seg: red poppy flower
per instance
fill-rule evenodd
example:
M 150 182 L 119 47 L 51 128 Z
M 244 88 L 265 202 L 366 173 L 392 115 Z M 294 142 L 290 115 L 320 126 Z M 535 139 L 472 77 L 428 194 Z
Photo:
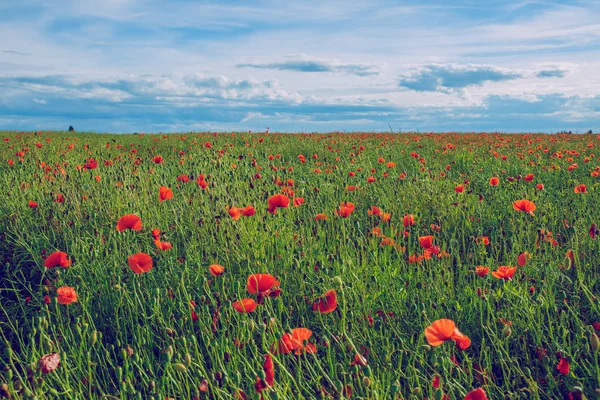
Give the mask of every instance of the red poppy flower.
M 492 274 L 495 277 L 499 279 L 507 280 L 511 280 L 514 275 L 516 271 L 517 267 L 501 266 L 499 266 L 497 271 L 493 271 Z
M 247 282 L 247 289 L 250 294 L 257 294 L 267 296 L 271 290 L 275 288 L 281 284 L 276 278 L 269 274 L 253 274 L 248 277 Z
M 537 185 L 536 183 L 536 188 L 539 190 L 544 190 L 544 185 L 540 183 L 538 183 Z
M 244 299 L 232 303 L 232 305 L 237 312 L 242 313 L 247 313 L 255 311 L 257 307 L 258 303 L 256 303 L 254 299 L 250 298 L 244 298 Z
M 77 294 L 74 288 L 66 286 L 62 286 L 57 289 L 57 299 L 59 304 L 67 305 L 78 301 Z
M 152 159 L 154 163 L 159 164 L 163 162 L 163 157 L 159 155 L 159 156 L 152 157 L 154 158 Z
M 128 264 L 132 271 L 137 274 L 141 274 L 150 271 L 152 268 L 153 264 L 151 256 L 145 253 L 139 253 L 128 257 Z
M 367 211 L 368 215 L 381 215 L 382 212 L 381 211 L 378 207 L 374 206 L 370 206 L 372 207 Z
M 118 221 L 116 228 L 120 232 L 130 229 L 136 231 L 142 231 L 142 222 L 140 217 L 134 214 L 128 214 L 121 217 Z
M 316 346 L 312 343 L 303 344 L 312 336 L 312 331 L 306 328 L 294 328 L 291 334 L 289 333 L 284 334 L 278 343 L 277 353 L 287 354 L 293 351 L 298 355 L 302 354 L 303 352 L 312 353 L 316 353 Z
M 464 400 L 488 400 L 488 399 L 485 392 L 482 388 L 478 388 L 468 393 L 467 394 L 464 398 Z
M 433 245 L 433 236 L 423 236 L 419 237 L 420 246 L 425 249 L 428 249 L 432 247 Z
M 31 208 L 37 208 L 38 206 L 39 205 L 35 202 L 31 200 L 28 201 L 28 206 Z
M 524 252 L 520 254 L 519 254 L 517 258 L 517 264 L 522 267 L 526 265 L 530 257 L 530 255 L 528 252 Z
M 57 267 L 68 268 L 72 263 L 68 257 L 67 253 L 58 251 L 54 252 L 47 257 L 44 262 L 44 266 L 47 268 L 52 268 Z
M 223 274 L 225 270 L 225 269 L 222 265 L 218 264 L 213 264 L 209 266 L 209 271 L 212 276 L 219 276 Z
M 337 295 L 336 290 L 332 289 L 325 294 L 324 298 L 320 298 L 314 302 L 312 308 L 317 311 L 321 313 L 326 314 L 334 311 L 337 307 Z
M 340 205 L 340 206 L 338 210 L 336 210 L 337 215 L 343 218 L 347 218 L 351 215 L 355 208 L 354 204 L 350 202 L 345 202 Z
M 529 182 L 533 181 L 534 177 L 534 174 L 530 173 L 531 174 L 527 174 L 524 178 L 525 181 Z
M 557 370 L 563 375 L 568 375 L 570 371 L 570 365 L 568 361 L 564 358 L 561 357 L 561 358 L 557 366 Z
M 495 186 L 499 185 L 499 178 L 495 177 L 492 177 L 489 182 L 490 187 L 491 186 Z
M 588 193 L 586 185 L 582 184 L 578 184 L 574 189 L 574 192 L 577 193 Z
M 184 174 L 177 176 L 176 180 L 180 182 L 185 183 L 189 182 L 190 180 L 189 176 L 185 174 Z
M 489 267 L 481 266 L 476 266 L 475 271 L 476 275 L 482 277 L 486 276 L 489 272 Z
M 456 193 L 463 193 L 465 189 L 464 185 L 457 185 L 454 189 Z
M 158 249 L 162 251 L 164 251 L 168 250 L 172 248 L 172 244 L 168 242 L 161 242 L 160 239 L 155 239 L 154 242 Z
M 403 226 L 406 227 L 411 226 L 415 224 L 415 220 L 414 216 L 410 214 L 406 214 L 403 218 Z
M 289 197 L 283 194 L 278 194 L 271 196 L 268 200 L 268 209 L 269 213 L 274 214 L 276 213 L 276 209 L 279 208 L 285 208 L 289 207 L 290 200 Z
M 428 342 L 431 346 L 438 346 L 448 340 L 454 340 L 459 348 L 459 349 L 463 350 L 469 347 L 471 343 L 470 339 L 465 335 L 460 332 L 453 321 L 449 319 L 441 319 L 433 322 L 430 326 L 425 329 L 425 335 Z
M 242 214 L 242 209 L 236 207 L 232 207 L 227 210 L 229 214 L 232 218 L 234 220 L 238 220 L 241 218 Z
M 294 198 L 293 203 L 295 207 L 297 207 L 303 204 L 305 200 L 303 199 L 305 198 Z
M 326 218 L 328 218 L 326 214 L 320 213 L 316 215 L 315 218 L 316 221 L 324 221 L 328 219 Z
M 159 201 L 162 202 L 173 198 L 173 194 L 172 190 L 166 187 L 161 186 L 159 189 Z
M 247 217 L 250 216 L 255 215 L 256 212 L 254 207 L 252 205 L 248 205 L 240 210 L 242 214 L 243 215 Z
M 53 354 L 48 354 L 41 357 L 38 361 L 38 365 L 40 370 L 43 374 L 47 374 L 52 372 L 58 368 L 60 364 L 60 355 L 57 353 L 51 353 Z
M 263 364 L 263 370 L 265 374 L 265 381 L 269 386 L 273 386 L 274 382 L 274 364 L 270 354 L 265 354 L 265 360 Z
M 521 211 L 529 213 L 533 215 L 533 211 L 537 210 L 536 209 L 536 205 L 532 202 L 528 200 L 518 200 L 513 203 L 513 208 L 517 211 Z
M 158 228 L 156 228 L 152 230 L 151 233 L 154 239 L 158 239 L 160 235 L 161 232 L 160 231 Z

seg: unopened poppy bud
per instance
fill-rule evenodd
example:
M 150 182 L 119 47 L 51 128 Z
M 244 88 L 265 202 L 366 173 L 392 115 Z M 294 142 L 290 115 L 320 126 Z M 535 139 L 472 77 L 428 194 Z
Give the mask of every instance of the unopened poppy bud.
M 590 344 L 593 351 L 595 354 L 600 348 L 600 340 L 595 332 L 590 335 Z
M 392 396 L 399 392 L 400 388 L 400 384 L 397 380 L 392 384 L 391 391 Z
M 572 261 L 570 257 L 565 257 L 565 258 L 563 262 L 563 268 L 566 270 L 570 270 L 572 266 Z
M 368 365 L 364 367 L 363 370 L 365 376 L 370 377 L 372 373 L 370 366 L 369 367 Z
M 338 380 L 336 383 L 336 390 L 338 393 L 342 393 L 343 389 L 343 384 L 342 382 Z
M 254 331 L 256 327 L 256 325 L 254 321 L 255 320 L 250 319 L 248 322 L 248 329 L 249 327 L 250 331 Z
M 442 399 L 444 396 L 444 394 L 442 390 L 441 389 L 437 389 L 434 393 L 434 399 L 437 400 L 442 400 Z
M 186 366 L 190 366 L 192 361 L 191 359 L 191 355 L 188 353 L 187 353 L 184 358 L 184 362 Z
M 115 371 L 118 381 L 120 382 L 122 381 L 122 377 L 123 371 L 121 367 L 117 367 Z
M 90 342 L 90 347 L 94 346 L 97 341 L 98 337 L 98 334 L 96 330 L 94 330 L 91 335 Z
M 333 279 L 333 281 L 334 285 L 341 289 L 341 288 L 343 284 L 342 278 L 339 276 L 335 276 Z
M 156 384 L 154 380 L 153 380 L 148 383 L 148 388 L 149 392 L 154 392 L 156 387 Z
M 368 388 L 371 384 L 371 379 L 369 377 L 365 376 L 364 378 L 363 376 L 362 382 L 363 386 Z
M 174 365 L 173 363 L 173 368 L 178 372 L 179 372 L 183 373 L 187 371 L 187 369 L 185 365 L 181 363 L 175 363 Z
M 505 326 L 502 332 L 504 337 L 508 338 L 511 334 L 512 332 L 510 327 L 509 326 Z
M 261 380 L 265 380 L 266 376 L 265 372 L 263 371 L 265 370 L 259 370 L 258 373 L 258 375 Z

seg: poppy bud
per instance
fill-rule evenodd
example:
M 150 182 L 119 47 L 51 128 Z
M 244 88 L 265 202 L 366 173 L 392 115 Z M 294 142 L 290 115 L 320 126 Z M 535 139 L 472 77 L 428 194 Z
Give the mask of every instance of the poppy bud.
M 369 377 L 365 376 L 364 378 L 363 376 L 362 382 L 363 386 L 367 388 L 371 385 L 371 379 Z
M 339 288 L 341 289 L 341 288 L 343 284 L 342 278 L 339 276 L 335 276 L 333 279 L 333 283 Z
M 122 381 L 122 377 L 123 371 L 121 367 L 117 367 L 115 370 L 117 378 L 117 379 L 120 383 Z
M 343 384 L 342 382 L 338 380 L 336 383 L 336 390 L 338 393 L 342 393 L 343 389 Z
M 600 341 L 596 333 L 592 333 L 590 336 L 590 344 L 592 349 L 594 353 L 597 353 L 600 348 Z
M 184 358 L 184 362 L 186 366 L 190 366 L 192 361 L 191 359 L 191 355 L 188 353 L 187 353 Z
M 563 262 L 563 268 L 566 270 L 570 270 L 570 269 L 572 266 L 572 261 L 570 257 L 565 257 L 564 261 Z
M 370 366 L 369 367 L 368 365 L 364 367 L 363 370 L 365 376 L 370 377 L 372 372 Z
M 512 332 L 510 327 L 509 326 L 505 326 L 502 332 L 504 337 L 509 338 Z
M 180 363 L 175 363 L 177 364 L 173 364 L 173 368 L 178 372 L 185 373 L 187 370 L 186 366 L 184 364 Z
M 437 389 L 434 393 L 434 399 L 437 400 L 442 400 L 442 399 L 444 396 L 444 394 L 442 390 L 441 389 Z
M 391 393 L 393 397 L 400 389 L 400 384 L 397 379 L 392 385 L 391 389 Z
M 97 341 L 98 337 L 98 334 L 96 330 L 95 329 L 92 333 L 90 340 L 90 347 L 93 347 Z

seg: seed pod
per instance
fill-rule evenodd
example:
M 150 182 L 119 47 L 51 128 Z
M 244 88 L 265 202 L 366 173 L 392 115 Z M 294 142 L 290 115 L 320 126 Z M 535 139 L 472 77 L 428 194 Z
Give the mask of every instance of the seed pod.
M 592 333 L 590 336 L 590 343 L 593 353 L 597 353 L 600 348 L 600 341 L 596 333 Z
M 183 373 L 187 371 L 187 369 L 185 365 L 181 363 L 175 363 L 177 364 L 173 364 L 173 368 L 178 372 L 179 372 Z

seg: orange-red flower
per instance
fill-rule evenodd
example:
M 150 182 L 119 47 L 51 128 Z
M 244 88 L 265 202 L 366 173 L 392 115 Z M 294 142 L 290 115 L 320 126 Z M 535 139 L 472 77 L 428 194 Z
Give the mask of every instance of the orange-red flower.
M 31 208 L 37 208 L 38 206 L 38 205 L 35 201 L 29 200 L 28 202 L 28 206 Z
M 490 178 L 489 185 L 491 186 L 495 186 L 499 185 L 499 178 L 495 177 L 491 177 L 493 178 Z
M 513 208 L 518 211 L 521 211 L 529 213 L 533 215 L 533 211 L 537 210 L 536 209 L 536 205 L 531 201 L 527 200 L 518 200 L 513 203 Z
M 462 185 L 457 185 L 454 189 L 456 193 L 463 193 L 465 189 L 464 185 L 460 184 Z
M 468 393 L 467 394 L 464 398 L 464 400 L 488 400 L 488 399 L 485 392 L 482 388 L 478 388 Z
M 327 220 L 327 215 L 323 213 L 318 213 L 320 214 L 316 214 L 315 219 L 317 221 L 323 221 Z
M 415 220 L 414 216 L 410 214 L 406 214 L 403 218 L 403 226 L 406 227 L 411 226 L 415 224 Z
M 134 214 L 128 214 L 121 217 L 118 221 L 116 228 L 120 232 L 130 229 L 136 231 L 142 231 L 142 222 L 140 217 Z
M 530 173 L 528 174 L 524 177 L 525 182 L 526 181 L 529 182 L 533 181 L 534 178 L 534 174 Z
M 153 241 L 159 250 L 164 251 L 168 250 L 172 248 L 172 244 L 168 242 L 163 242 L 158 239 L 158 238 Z
M 250 216 L 255 215 L 256 212 L 254 207 L 252 205 L 248 205 L 240 210 L 242 214 L 242 215 L 247 217 Z
M 230 207 L 232 208 L 228 208 L 227 210 L 229 214 L 232 218 L 234 220 L 238 220 L 241 218 L 242 214 L 242 209 L 235 207 Z
M 253 274 L 248 277 L 247 282 L 247 289 L 250 294 L 257 294 L 265 296 L 269 295 L 271 290 L 272 290 L 281 284 L 276 278 L 269 274 Z
M 225 270 L 225 269 L 222 265 L 218 264 L 213 264 L 209 266 L 209 271 L 212 276 L 219 276 L 223 274 Z
M 57 289 L 57 299 L 60 305 L 61 304 L 65 304 L 63 305 L 74 303 L 72 302 L 77 302 L 78 298 L 77 299 L 77 294 L 74 288 L 66 286 L 62 286 Z
M 507 280 L 511 280 L 514 275 L 516 271 L 517 267 L 503 266 L 499 266 L 497 270 L 492 272 L 493 276 L 499 279 Z
M 232 303 L 232 305 L 237 312 L 242 313 L 247 313 L 252 312 L 256 309 L 258 304 L 256 303 L 254 299 L 250 298 L 244 298 L 244 299 Z
M 68 257 L 67 253 L 58 251 L 54 252 L 47 257 L 44 262 L 44 266 L 47 268 L 52 268 L 57 267 L 68 268 L 72 263 Z
M 337 294 L 335 289 L 331 289 L 326 293 L 324 297 L 318 299 L 314 302 L 312 306 L 313 310 L 318 311 L 321 313 L 326 314 L 334 311 L 337 307 Z
M 530 257 L 530 255 L 528 252 L 524 252 L 520 254 L 519 254 L 517 258 L 517 261 L 518 265 L 522 267 L 526 265 Z
M 291 333 L 285 333 L 279 341 L 277 345 L 276 353 L 287 354 L 293 351 L 298 355 L 302 354 L 303 352 L 312 353 L 316 353 L 316 346 L 312 343 L 303 344 L 312 336 L 312 331 L 306 328 L 294 328 Z
M 568 361 L 564 358 L 561 357 L 561 358 L 557 366 L 557 370 L 563 375 L 568 375 L 570 371 L 570 365 Z
M 345 202 L 340 205 L 340 206 L 338 210 L 336 210 L 337 215 L 343 218 L 347 218 L 351 215 L 355 208 L 354 204 L 350 202 Z
M 475 272 L 478 276 L 482 277 L 486 276 L 489 272 L 489 267 L 481 266 L 476 266 L 475 268 Z
M 305 200 L 304 198 L 294 198 L 293 201 L 294 206 L 297 207 L 303 204 Z
M 173 194 L 172 190 L 166 187 L 161 186 L 159 189 L 159 201 L 162 202 L 173 198 Z
M 470 346 L 470 339 L 465 335 L 460 332 L 453 321 L 449 319 L 440 319 L 433 322 L 430 326 L 425 329 L 425 335 L 428 342 L 431 346 L 438 346 L 449 340 L 454 340 L 462 351 Z
M 289 197 L 283 194 L 278 194 L 271 196 L 268 200 L 268 209 L 269 213 L 274 214 L 276 213 L 276 209 L 279 208 L 285 208 L 289 207 L 290 201 Z
M 139 253 L 128 257 L 128 264 L 132 271 L 137 274 L 141 274 L 149 271 L 152 269 L 153 263 L 151 256 L 145 253 Z
M 432 247 L 433 245 L 433 236 L 423 236 L 419 237 L 420 246 L 425 249 L 428 249 Z
M 585 184 L 580 184 L 576 186 L 575 185 L 574 192 L 577 193 L 588 193 L 587 190 L 587 188 Z

